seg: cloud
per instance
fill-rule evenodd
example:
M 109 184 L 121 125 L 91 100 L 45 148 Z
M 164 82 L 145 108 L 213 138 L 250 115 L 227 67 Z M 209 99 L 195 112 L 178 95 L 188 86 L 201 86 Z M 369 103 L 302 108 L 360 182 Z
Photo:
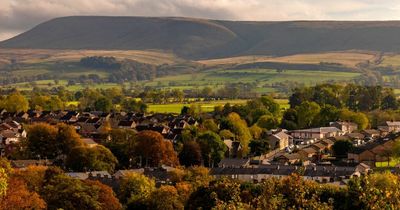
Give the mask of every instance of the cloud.
M 327 20 L 377 20 L 400 19 L 400 3 L 396 0 L 281 0 L 66 0 L 0 0 L 0 40 L 7 38 L 29 29 L 42 22 L 55 17 L 77 15 L 98 15 L 121 16 L 180 16 L 213 19 L 244 20 L 318 20 L 322 19 Z

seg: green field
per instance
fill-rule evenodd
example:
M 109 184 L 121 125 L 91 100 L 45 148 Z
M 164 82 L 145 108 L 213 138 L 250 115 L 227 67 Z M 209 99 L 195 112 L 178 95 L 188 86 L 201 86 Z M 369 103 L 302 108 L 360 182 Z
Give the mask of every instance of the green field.
M 192 104 L 196 105 L 200 105 L 202 113 L 203 112 L 210 112 L 214 110 L 214 107 L 218 106 L 222 106 L 228 103 L 233 104 L 231 105 L 238 104 L 245 104 L 247 100 L 242 100 L 238 99 L 240 100 L 222 100 L 207 102 L 199 102 L 188 104 L 181 103 L 163 104 L 149 104 L 148 111 L 148 112 L 163 113 L 180 113 L 183 107 L 186 106 L 191 106 Z M 275 99 L 276 102 L 280 104 L 281 108 L 285 109 L 289 107 L 288 100 L 286 99 Z
M 235 83 L 239 82 L 252 83 L 256 83 L 257 85 L 256 91 L 260 93 L 271 93 L 277 91 L 273 88 L 265 87 L 264 86 L 279 82 L 292 82 L 303 83 L 307 85 L 313 85 L 329 81 L 349 81 L 360 75 L 359 73 L 347 72 L 319 71 L 293 70 L 287 70 L 280 73 L 273 69 L 259 69 L 237 70 L 228 70 L 214 69 L 191 74 L 187 74 L 158 78 L 150 82 L 142 82 L 143 85 L 150 86 L 159 86 L 166 88 L 175 88 L 184 89 L 201 88 L 207 86 L 215 88 L 221 87 L 227 83 Z
M 376 161 L 375 166 L 379 168 L 380 167 L 395 167 L 398 163 L 399 165 L 400 161 L 398 160 L 392 160 L 389 162 L 389 166 L 387 161 L 383 162 L 377 162 Z
M 336 81 L 338 82 L 349 81 L 360 75 L 359 73 L 343 72 L 321 71 L 287 70 L 281 73 L 276 72 L 274 69 L 260 69 L 238 70 L 227 70 L 215 69 L 191 74 L 186 74 L 157 78 L 152 81 L 143 81 L 134 83 L 143 86 L 147 86 L 165 89 L 200 89 L 206 87 L 211 87 L 214 89 L 218 89 L 222 87 L 227 83 L 235 83 L 239 82 L 248 83 L 254 83 L 256 86 L 255 91 L 264 94 L 273 93 L 277 91 L 269 86 L 278 82 L 289 83 L 293 82 L 306 84 L 307 85 L 314 85 L 329 81 Z M 102 84 L 82 84 L 67 86 L 67 90 L 75 91 L 80 90 L 86 87 L 97 88 L 102 88 L 121 87 L 121 85 L 114 83 L 106 83 Z M 35 86 L 43 88 L 54 87 L 55 85 L 53 80 L 44 80 L 35 82 Z M 33 88 L 28 83 L 16 83 L 16 84 L 4 86 L 7 87 L 14 87 L 23 90 L 29 90 Z M 75 72 L 63 73 L 67 76 L 72 76 L 73 75 L 95 73 L 90 71 L 88 72 Z M 60 80 L 59 85 L 66 86 L 67 82 L 66 80 Z M 106 76 L 104 72 L 98 76 L 104 77 Z M 129 85 L 127 82 L 125 85 Z

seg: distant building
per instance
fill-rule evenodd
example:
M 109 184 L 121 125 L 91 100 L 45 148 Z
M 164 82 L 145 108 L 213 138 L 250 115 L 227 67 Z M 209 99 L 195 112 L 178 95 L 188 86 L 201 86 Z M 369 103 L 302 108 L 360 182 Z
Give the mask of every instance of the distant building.
M 339 136 L 343 135 L 343 132 L 337 128 L 335 127 L 321 127 L 319 128 L 313 128 L 309 129 L 295 130 L 291 132 L 291 136 L 294 138 L 303 139 L 322 139 L 326 138 Z
M 279 132 L 271 135 L 270 135 L 267 137 L 268 141 L 268 143 L 271 147 L 273 149 L 280 149 L 280 150 L 284 149 L 290 145 L 291 144 L 290 141 L 291 136 L 288 135 L 282 131 Z
M 388 128 L 388 132 L 400 132 L 400 121 L 388 121 L 387 120 L 386 125 Z
M 256 168 L 213 168 L 209 171 L 211 175 L 217 178 L 226 177 L 239 180 L 246 181 L 255 181 L 259 182 L 267 179 L 273 177 L 279 178 L 288 176 L 294 173 L 298 173 L 304 178 L 302 179 L 313 180 L 321 183 L 346 184 L 342 181 L 348 180 L 353 177 L 368 173 L 370 169 L 366 164 L 360 164 L 356 166 L 343 167 L 331 166 L 305 166 L 301 167 L 297 166 L 273 165 L 266 165 L 262 167 Z
M 341 121 L 337 121 L 335 122 L 330 122 L 330 126 L 333 127 L 335 127 L 342 131 L 343 134 L 352 133 L 352 132 L 357 130 L 358 129 L 358 125 L 354 123 L 350 122 Z

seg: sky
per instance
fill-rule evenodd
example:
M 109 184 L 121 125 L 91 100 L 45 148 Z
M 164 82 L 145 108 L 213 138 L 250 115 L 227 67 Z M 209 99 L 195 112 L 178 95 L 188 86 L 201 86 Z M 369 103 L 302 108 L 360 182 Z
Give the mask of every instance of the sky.
M 124 16 L 170 16 L 191 17 L 211 19 L 238 20 L 268 21 L 301 20 L 400 20 L 400 0 L 0 0 L 0 41 L 9 38 L 30 29 L 38 24 L 56 17 L 66 16 L 81 15 Z

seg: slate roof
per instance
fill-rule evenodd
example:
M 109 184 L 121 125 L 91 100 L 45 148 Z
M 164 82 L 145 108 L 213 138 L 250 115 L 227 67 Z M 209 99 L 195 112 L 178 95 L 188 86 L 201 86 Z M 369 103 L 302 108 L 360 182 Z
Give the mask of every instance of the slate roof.
M 350 176 L 357 172 L 364 172 L 362 171 L 358 171 L 357 167 L 347 167 L 325 166 L 307 166 L 303 167 L 282 165 L 264 165 L 263 167 L 255 168 L 214 168 L 210 169 L 210 175 L 232 175 L 236 174 L 249 175 L 263 174 L 278 175 L 285 175 L 285 176 L 303 171 L 302 175 L 312 177 L 341 177 Z
M 318 133 L 326 133 L 337 132 L 341 132 L 341 130 L 335 127 L 322 127 L 318 128 L 313 128 L 307 129 L 295 130 L 292 132 L 301 132 Z

